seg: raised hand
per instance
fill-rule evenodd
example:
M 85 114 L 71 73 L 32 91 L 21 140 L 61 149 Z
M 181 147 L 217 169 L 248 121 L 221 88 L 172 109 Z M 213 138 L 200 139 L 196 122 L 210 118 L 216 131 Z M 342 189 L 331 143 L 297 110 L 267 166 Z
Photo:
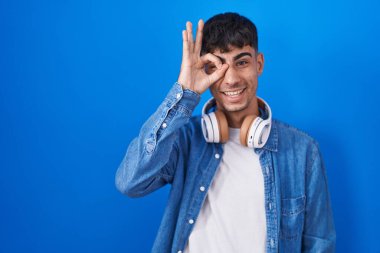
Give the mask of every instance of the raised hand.
M 200 54 L 202 43 L 203 29 L 204 25 L 203 20 L 199 20 L 198 25 L 195 43 L 194 42 L 192 32 L 192 22 L 186 22 L 186 30 L 182 30 L 183 46 L 183 51 L 181 69 L 179 76 L 178 81 L 184 88 L 190 89 L 200 94 L 204 92 L 214 83 L 224 76 L 225 73 L 228 68 L 228 64 L 223 64 L 218 57 L 210 53 L 200 56 Z M 205 64 L 209 64 L 216 67 L 215 71 L 205 71 Z

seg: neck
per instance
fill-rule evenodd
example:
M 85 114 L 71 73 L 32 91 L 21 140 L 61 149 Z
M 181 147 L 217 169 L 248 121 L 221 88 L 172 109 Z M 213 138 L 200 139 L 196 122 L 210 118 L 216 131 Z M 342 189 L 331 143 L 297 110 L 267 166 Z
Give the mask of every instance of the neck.
M 250 115 L 254 115 L 259 116 L 259 112 L 257 98 L 253 99 L 252 98 L 252 102 L 248 105 L 248 107 L 242 110 L 236 111 L 224 111 L 224 112 L 226 116 L 229 127 L 234 128 L 240 128 L 246 116 Z

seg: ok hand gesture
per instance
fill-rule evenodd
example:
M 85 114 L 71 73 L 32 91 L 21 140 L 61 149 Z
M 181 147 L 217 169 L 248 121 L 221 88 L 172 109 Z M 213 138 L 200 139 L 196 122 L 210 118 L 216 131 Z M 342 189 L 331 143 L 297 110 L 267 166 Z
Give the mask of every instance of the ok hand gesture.
M 200 94 L 204 92 L 214 83 L 224 76 L 225 73 L 228 68 L 228 64 L 222 64 L 219 58 L 214 55 L 210 53 L 200 56 L 200 54 L 202 43 L 203 30 L 204 24 L 202 20 L 199 20 L 198 25 L 195 43 L 194 42 L 192 32 L 192 23 L 187 21 L 186 26 L 186 30 L 182 30 L 183 46 L 183 51 L 181 69 L 178 80 L 178 83 L 182 85 L 185 88 L 190 89 Z M 211 73 L 206 73 L 205 68 L 205 64 L 211 64 L 216 66 L 216 70 Z

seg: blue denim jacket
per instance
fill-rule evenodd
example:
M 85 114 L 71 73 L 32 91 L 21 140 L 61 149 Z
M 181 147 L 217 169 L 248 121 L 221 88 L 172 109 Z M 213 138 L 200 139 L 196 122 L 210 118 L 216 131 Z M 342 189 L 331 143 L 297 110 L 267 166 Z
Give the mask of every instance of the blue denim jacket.
M 183 90 L 176 82 L 165 99 L 154 114 L 144 124 L 138 137 L 131 142 L 124 158 L 117 171 L 115 180 L 117 188 L 123 193 L 131 197 L 141 197 L 169 183 L 171 187 L 169 199 L 152 251 L 154 253 L 177 253 L 183 251 L 196 220 L 223 154 L 222 144 L 206 143 L 201 130 L 200 117 L 192 117 L 192 112 L 201 99 L 199 95 L 189 90 Z M 274 119 L 269 139 L 263 148 L 254 150 L 259 156 L 264 178 L 267 231 L 266 251 L 270 253 L 275 252 L 335 252 L 335 233 L 324 165 L 316 142 L 306 134 Z M 205 187 L 205 191 L 200 190 L 201 186 Z

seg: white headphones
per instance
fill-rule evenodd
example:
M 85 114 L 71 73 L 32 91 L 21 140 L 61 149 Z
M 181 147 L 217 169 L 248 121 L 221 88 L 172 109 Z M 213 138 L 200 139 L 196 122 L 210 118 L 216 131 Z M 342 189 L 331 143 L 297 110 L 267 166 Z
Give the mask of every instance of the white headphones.
M 266 119 L 254 115 L 250 115 L 245 118 L 240 129 L 240 141 L 242 145 L 252 148 L 262 148 L 267 141 L 271 130 L 271 120 L 272 116 L 270 106 L 262 99 L 257 96 L 259 108 L 263 108 L 267 115 Z M 207 101 L 202 110 L 202 119 L 201 121 L 203 134 L 206 142 L 213 143 L 225 143 L 228 139 L 228 125 L 226 117 L 224 113 L 219 110 L 208 113 L 209 110 L 216 106 L 216 102 L 214 98 L 212 98 Z

